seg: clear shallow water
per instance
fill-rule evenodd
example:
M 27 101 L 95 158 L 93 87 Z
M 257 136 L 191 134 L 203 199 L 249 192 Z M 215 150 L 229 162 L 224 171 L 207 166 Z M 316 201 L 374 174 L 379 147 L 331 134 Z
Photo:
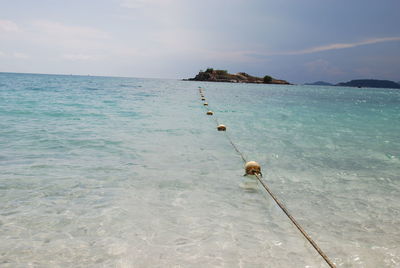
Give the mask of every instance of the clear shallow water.
M 388 89 L 360 89 L 333 87 L 282 86 L 187 82 L 170 80 L 14 74 L 4 74 L 0 75 L 0 266 L 11 267 L 175 267 L 326 267 L 324 263 L 263 190 L 246 191 L 239 186 L 244 182 L 242 162 L 222 133 L 215 131 L 215 122 L 205 115 L 197 88 L 203 85 L 207 100 L 220 121 L 227 125 L 232 138 L 247 157 L 261 163 L 266 181 L 302 225 L 339 267 L 400 267 L 400 91 Z

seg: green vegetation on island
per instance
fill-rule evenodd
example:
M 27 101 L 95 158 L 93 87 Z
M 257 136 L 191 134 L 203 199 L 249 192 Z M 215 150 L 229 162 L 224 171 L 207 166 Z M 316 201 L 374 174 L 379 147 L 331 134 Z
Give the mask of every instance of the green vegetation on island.
M 242 83 L 247 83 L 270 84 L 279 84 L 290 85 L 290 83 L 284 80 L 276 79 L 268 75 L 267 75 L 262 78 L 250 75 L 244 72 L 240 72 L 235 74 L 231 74 L 226 70 L 215 70 L 212 68 L 207 68 L 206 71 L 200 71 L 194 78 L 186 79 L 192 81 L 200 81 L 219 82 Z

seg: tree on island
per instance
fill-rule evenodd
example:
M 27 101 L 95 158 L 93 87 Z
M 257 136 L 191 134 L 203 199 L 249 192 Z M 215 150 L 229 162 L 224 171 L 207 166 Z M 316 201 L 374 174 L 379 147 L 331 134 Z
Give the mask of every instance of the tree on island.
M 273 78 L 271 76 L 267 75 L 266 76 L 265 75 L 263 79 L 264 83 L 271 83 Z

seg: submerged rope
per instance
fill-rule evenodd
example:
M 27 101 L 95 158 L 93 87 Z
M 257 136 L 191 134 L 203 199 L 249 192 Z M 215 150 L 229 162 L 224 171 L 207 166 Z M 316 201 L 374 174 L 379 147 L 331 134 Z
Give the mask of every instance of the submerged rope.
M 288 217 L 291 221 L 303 235 L 311 244 L 314 248 L 327 263 L 330 267 L 334 268 L 336 267 L 333 263 L 329 258 L 316 243 L 307 233 L 302 227 L 289 212 L 283 204 L 274 194 L 269 188 L 266 183 L 262 180 L 259 174 L 255 174 L 255 175 L 258 180 L 262 185 L 264 188 L 274 200 L 277 204 Z
M 319 254 L 331 268 L 336 268 L 336 266 L 308 234 L 296 220 L 290 213 L 284 205 L 275 195 L 270 189 L 263 179 L 261 178 L 260 174 L 254 174 L 265 190 L 266 190 L 276 203 L 291 221 L 295 226 L 308 241 Z M 225 132 L 226 137 L 234 149 L 240 156 L 244 163 L 247 162 L 244 154 L 240 151 L 236 145 L 232 140 L 228 133 Z M 219 125 L 219 121 L 215 115 L 211 115 L 214 117 L 215 122 Z M 201 87 L 199 88 L 200 95 L 202 93 Z M 202 106 L 205 107 L 207 106 Z
M 225 133 L 228 140 L 233 147 L 235 151 L 239 154 L 242 159 L 245 164 L 247 161 L 244 156 L 243 154 L 234 143 L 228 134 L 229 133 Z

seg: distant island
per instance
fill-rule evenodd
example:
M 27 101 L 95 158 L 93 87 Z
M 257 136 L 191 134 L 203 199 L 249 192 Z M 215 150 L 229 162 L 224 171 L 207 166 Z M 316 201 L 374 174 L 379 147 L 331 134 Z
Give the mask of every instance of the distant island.
M 269 84 L 275 84 L 290 85 L 290 83 L 284 80 L 276 79 L 268 75 L 264 76 L 263 78 L 252 76 L 244 72 L 240 72 L 235 74 L 231 74 L 226 70 L 214 70 L 213 68 L 209 68 L 205 71 L 201 71 L 193 78 L 185 79 L 183 80 L 190 81 L 198 81 L 219 82 L 242 83 L 246 83 Z
M 359 79 L 357 80 L 352 80 L 348 82 L 342 82 L 337 84 L 333 84 L 322 81 L 320 81 L 312 83 L 307 83 L 304 85 L 311 85 L 330 86 L 340 86 L 353 87 L 357 87 L 361 88 L 361 87 L 382 88 L 400 88 L 400 83 L 397 83 L 393 81 L 387 80 L 367 79 Z
M 385 80 L 367 79 L 362 79 L 358 80 L 352 80 L 348 82 L 346 82 L 338 83 L 337 86 L 341 86 L 358 87 L 364 87 L 383 88 L 400 88 L 400 84 L 397 83 L 389 80 Z
M 321 81 L 316 81 L 318 82 L 310 83 L 305 83 L 305 85 L 312 85 L 327 86 L 333 86 L 335 85 L 327 82 Z

